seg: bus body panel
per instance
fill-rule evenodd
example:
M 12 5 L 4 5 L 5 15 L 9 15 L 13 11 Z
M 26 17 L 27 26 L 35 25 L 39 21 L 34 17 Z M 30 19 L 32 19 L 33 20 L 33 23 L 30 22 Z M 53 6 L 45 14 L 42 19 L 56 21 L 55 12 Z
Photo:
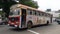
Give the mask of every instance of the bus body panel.
M 40 16 L 28 15 L 27 16 L 27 22 L 30 21 L 32 21 L 33 25 L 43 24 L 47 24 L 47 22 L 48 20 L 50 24 L 51 22 L 50 21 L 50 17 Z
M 15 27 L 19 26 L 20 22 L 20 16 L 9 16 L 9 20 L 8 24 L 11 26 Z
M 33 25 L 37 25 L 36 21 L 37 23 L 37 16 L 31 15 L 27 15 L 27 19 L 26 17 L 27 20 L 26 20 L 28 24 L 28 21 L 32 21 Z
M 9 25 L 11 25 L 11 24 L 14 25 L 15 27 L 19 27 L 19 28 L 26 28 L 27 27 L 27 24 L 29 21 L 32 21 L 32 23 L 33 25 L 39 25 L 39 24 L 47 24 L 47 21 L 49 21 L 49 24 L 52 22 L 52 17 L 50 17 L 52 15 L 48 16 L 49 15 L 49 13 L 46 13 L 38 10 L 37 9 L 30 7 L 24 5 L 18 4 L 12 6 L 12 5 L 10 9 L 17 9 L 20 8 L 20 15 L 19 15 L 20 17 L 19 17 L 19 25 L 17 26 L 11 22 L 9 21 L 10 22 Z M 33 14 L 32 15 L 27 14 L 29 12 L 27 11 L 29 8 L 30 10 L 35 10 L 37 13 L 38 11 L 41 12 L 42 14 L 46 14 L 47 16 L 42 15 L 41 17 L 40 15 L 33 15 Z M 17 15 L 14 15 L 14 16 L 9 16 L 9 18 L 12 18 L 12 17 L 17 17 Z M 24 13 L 24 9 L 26 12 Z M 14 23 L 16 23 L 16 21 Z M 24 20 L 24 23 L 23 23 Z M 23 10 L 22 9 L 23 9 Z M 34 12 L 34 11 L 33 11 Z M 25 14 L 25 15 L 24 15 Z M 47 15 L 48 14 L 48 15 Z

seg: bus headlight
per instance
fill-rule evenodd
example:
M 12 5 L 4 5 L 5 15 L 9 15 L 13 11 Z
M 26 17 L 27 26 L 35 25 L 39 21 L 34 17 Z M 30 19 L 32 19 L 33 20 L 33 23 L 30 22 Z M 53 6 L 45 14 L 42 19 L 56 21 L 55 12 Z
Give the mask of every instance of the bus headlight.
M 17 27 L 17 25 L 14 26 Z

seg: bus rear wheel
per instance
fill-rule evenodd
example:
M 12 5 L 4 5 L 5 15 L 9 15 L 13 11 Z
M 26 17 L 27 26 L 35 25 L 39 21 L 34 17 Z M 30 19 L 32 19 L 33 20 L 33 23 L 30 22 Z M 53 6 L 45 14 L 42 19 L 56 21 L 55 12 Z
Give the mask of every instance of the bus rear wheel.
M 27 25 L 28 30 L 29 29 L 32 28 L 32 22 L 28 22 Z
M 49 23 L 49 21 L 47 21 L 46 25 L 50 24 Z

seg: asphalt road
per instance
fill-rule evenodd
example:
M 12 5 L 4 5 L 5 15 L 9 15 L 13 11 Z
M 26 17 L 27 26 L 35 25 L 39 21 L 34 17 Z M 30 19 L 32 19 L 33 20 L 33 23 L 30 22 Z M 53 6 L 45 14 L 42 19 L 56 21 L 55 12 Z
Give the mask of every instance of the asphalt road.
M 30 29 L 24 30 L 16 30 L 13 28 L 8 27 L 10 26 L 4 25 L 0 25 L 0 34 L 60 34 L 60 25 L 59 25 L 55 22 L 54 21 L 51 25 L 45 26 L 35 27 Z

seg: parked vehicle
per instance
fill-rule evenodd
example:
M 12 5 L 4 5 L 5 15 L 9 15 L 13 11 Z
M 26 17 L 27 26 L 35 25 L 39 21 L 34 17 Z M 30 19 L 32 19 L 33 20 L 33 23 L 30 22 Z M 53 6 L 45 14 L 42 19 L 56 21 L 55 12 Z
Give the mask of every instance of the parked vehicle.
M 4 18 L 2 21 L 3 24 L 8 24 L 8 18 Z
M 60 18 L 56 18 L 55 20 L 59 25 L 60 23 Z
M 4 24 L 2 22 L 2 17 L 0 15 L 0 25 Z

